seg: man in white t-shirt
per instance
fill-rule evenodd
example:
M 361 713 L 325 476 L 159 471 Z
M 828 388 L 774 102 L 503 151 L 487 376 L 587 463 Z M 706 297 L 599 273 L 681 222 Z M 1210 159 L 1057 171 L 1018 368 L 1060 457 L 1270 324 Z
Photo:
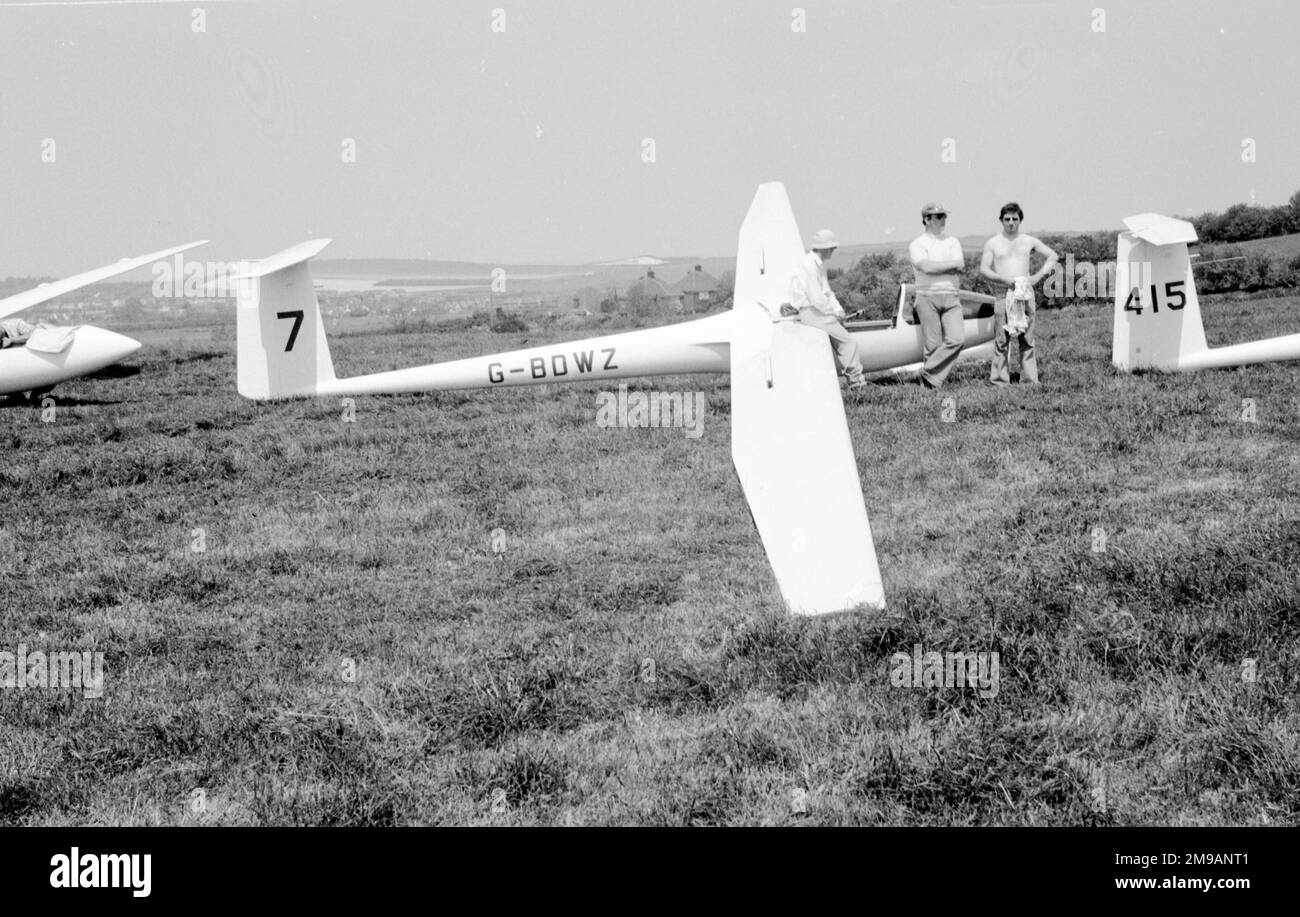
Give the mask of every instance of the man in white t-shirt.
M 819 328 L 829 336 L 837 363 L 847 380 L 849 392 L 859 392 L 865 388 L 858 344 L 844 324 L 845 312 L 829 285 L 825 263 L 833 255 L 838 244 L 831 230 L 822 229 L 815 233 L 810 249 L 801 260 L 790 281 L 788 306 L 797 312 L 800 322 Z
M 916 313 L 922 329 L 924 363 L 920 378 L 922 385 L 933 389 L 941 386 L 959 355 L 964 344 L 964 319 L 960 300 L 957 293 L 965 262 L 959 240 L 946 234 L 947 210 L 939 204 L 931 203 L 922 208 L 923 233 L 909 245 L 909 258 L 915 270 L 915 285 Z

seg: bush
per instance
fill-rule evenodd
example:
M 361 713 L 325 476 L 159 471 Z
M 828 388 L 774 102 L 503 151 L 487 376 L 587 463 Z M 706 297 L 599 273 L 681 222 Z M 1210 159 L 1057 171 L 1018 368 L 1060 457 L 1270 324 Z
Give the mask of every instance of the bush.
M 508 314 L 490 325 L 490 331 L 497 333 L 515 333 L 528 331 L 528 325 L 516 315 L 512 314 Z
M 1236 245 L 1201 247 L 1195 275 L 1197 291 L 1202 294 L 1258 291 L 1300 287 L 1300 255 L 1289 257 L 1276 253 L 1248 250 Z
M 906 258 L 900 258 L 892 251 L 866 254 L 851 267 L 831 280 L 831 287 L 847 313 L 867 309 L 865 317 L 875 319 L 892 318 L 896 309 L 899 283 L 913 281 L 913 270 Z
M 1277 236 L 1300 231 L 1300 192 L 1296 192 L 1287 204 L 1274 207 L 1262 207 L 1244 204 L 1234 204 L 1222 213 L 1207 212 L 1191 219 L 1201 241 L 1207 243 L 1230 243 Z

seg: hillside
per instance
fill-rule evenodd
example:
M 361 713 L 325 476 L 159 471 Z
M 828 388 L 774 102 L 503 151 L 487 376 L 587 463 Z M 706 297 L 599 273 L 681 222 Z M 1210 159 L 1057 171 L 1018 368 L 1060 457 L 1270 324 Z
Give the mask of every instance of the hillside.
M 1286 256 L 1300 255 L 1300 233 L 1293 233 L 1287 235 L 1251 240 L 1239 243 L 1234 243 L 1249 251 L 1259 251 Z

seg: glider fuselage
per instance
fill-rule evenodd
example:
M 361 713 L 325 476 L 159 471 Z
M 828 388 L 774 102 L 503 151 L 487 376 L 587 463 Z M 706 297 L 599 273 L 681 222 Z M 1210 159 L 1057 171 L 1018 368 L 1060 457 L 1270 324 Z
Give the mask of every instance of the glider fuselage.
M 0 349 L 0 396 L 48 389 L 59 383 L 106 368 L 127 358 L 142 346 L 139 342 L 120 334 L 92 326 L 80 326 L 65 349 L 56 353 L 34 350 L 26 346 L 16 346 Z
M 475 388 L 503 388 L 535 384 L 606 380 L 659 375 L 729 372 L 734 312 L 728 312 L 685 323 L 518 350 L 350 378 L 321 381 L 303 394 L 347 395 Z M 862 368 L 865 373 L 883 372 L 917 363 L 924 357 L 921 327 L 898 319 L 894 321 L 849 323 L 848 328 L 858 342 Z M 991 316 L 964 319 L 967 348 L 991 342 L 994 322 Z M 281 332 L 287 344 L 291 318 L 282 320 Z

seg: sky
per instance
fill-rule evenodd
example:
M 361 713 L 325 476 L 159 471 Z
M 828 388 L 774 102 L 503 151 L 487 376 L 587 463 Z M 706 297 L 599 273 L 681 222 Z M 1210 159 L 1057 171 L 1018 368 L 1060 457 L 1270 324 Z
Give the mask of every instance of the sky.
M 428 258 L 496 263 L 580 263 L 638 256 L 734 255 L 739 226 L 759 182 L 785 181 L 804 238 L 826 226 L 847 244 L 908 240 L 920 232 L 920 206 L 933 199 L 950 209 L 949 231 L 960 236 L 996 232 L 999 206 L 1014 199 L 1026 210 L 1026 231 L 1117 229 L 1122 217 L 1147 210 L 1185 216 L 1244 202 L 1279 205 L 1300 189 L 1300 5 L 1286 2 L 1037 2 L 665 0 L 646 2 L 308 2 L 300 1 L 0 2 L 0 276 L 60 275 L 195 239 L 212 241 L 192 254 L 206 261 L 261 257 L 310 238 L 333 237 L 325 258 Z

